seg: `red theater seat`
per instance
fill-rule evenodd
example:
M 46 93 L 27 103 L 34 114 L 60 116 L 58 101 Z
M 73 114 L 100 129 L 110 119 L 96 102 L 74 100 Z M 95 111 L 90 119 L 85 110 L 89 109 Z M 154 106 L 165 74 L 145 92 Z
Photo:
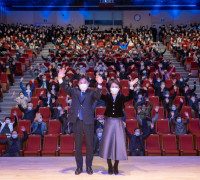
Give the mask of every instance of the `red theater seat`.
M 43 149 L 41 153 L 42 156 L 57 156 L 58 154 L 58 137 L 53 135 L 45 135 L 44 138 Z
M 104 107 L 96 107 L 96 112 L 95 113 L 97 118 L 97 115 L 104 115 L 106 108 Z
M 74 136 L 72 135 L 61 135 L 60 138 L 60 149 L 59 154 L 60 156 L 69 155 L 73 155 L 74 151 Z
M 59 120 L 49 120 L 49 129 L 48 134 L 56 135 L 60 135 L 61 131 L 61 125 Z
M 168 119 L 159 119 L 156 123 L 157 133 L 159 134 L 170 133 L 170 130 L 169 123 Z
M 22 119 L 22 111 L 17 107 L 13 107 L 11 110 L 11 119 L 14 120 L 14 115 L 13 114 L 16 110 L 18 118 L 18 119 Z
M 157 96 L 149 96 L 149 98 L 148 96 L 149 100 L 153 105 L 153 107 L 159 106 L 159 97 Z
M 135 119 L 136 118 L 135 109 L 134 107 L 125 107 L 126 118 L 129 119 Z
M 188 128 L 189 132 L 193 134 L 194 135 L 200 135 L 200 128 L 199 123 L 199 119 L 190 119 L 188 126 Z
M 29 133 L 31 132 L 31 121 L 29 120 L 19 120 L 18 123 L 18 133 L 19 135 L 23 135 L 23 132 L 21 130 L 22 127 L 24 126 L 28 134 Z
M 198 153 L 197 152 L 194 148 L 193 135 L 179 135 L 179 148 L 181 156 L 194 156 Z
M 28 138 L 26 149 L 24 152 L 24 156 L 40 156 L 41 148 L 41 136 L 39 135 L 30 135 Z
M 175 135 L 169 134 L 165 134 L 167 135 L 162 135 L 162 152 L 164 156 L 177 156 L 179 155 L 179 151 L 177 150 L 176 137 Z
M 31 102 L 33 105 L 34 110 L 36 107 L 37 107 L 39 99 L 39 97 L 31 97 Z
M 39 109 L 39 113 L 43 115 L 43 119 L 44 121 L 48 121 L 50 119 L 51 113 L 50 108 L 48 107 L 40 107 Z
M 133 119 L 126 119 L 126 127 L 128 131 L 132 134 L 134 134 L 135 127 L 136 128 L 138 128 L 138 124 L 137 120 Z
M 146 140 L 146 147 L 145 154 L 148 156 L 161 156 L 160 144 L 159 140 L 159 136 L 157 135 L 150 135 Z

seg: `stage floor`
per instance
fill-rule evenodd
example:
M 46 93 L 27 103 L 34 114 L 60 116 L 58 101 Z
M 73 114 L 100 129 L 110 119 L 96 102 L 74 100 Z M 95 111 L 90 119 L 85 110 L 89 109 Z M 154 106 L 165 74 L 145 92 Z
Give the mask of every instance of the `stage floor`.
M 75 164 L 74 157 L 30 157 L 8 158 L 0 158 L 0 180 L 87 180 L 107 180 L 116 180 L 120 179 L 127 180 L 200 180 L 200 157 L 196 156 L 192 157 L 129 157 L 129 161 L 121 161 L 119 167 L 120 171 L 120 175 L 107 175 L 107 166 L 106 161 L 98 157 L 94 158 L 93 166 L 94 174 L 89 176 L 85 171 L 85 166 L 84 171 L 81 175 L 74 175 L 74 171 L 76 168 Z

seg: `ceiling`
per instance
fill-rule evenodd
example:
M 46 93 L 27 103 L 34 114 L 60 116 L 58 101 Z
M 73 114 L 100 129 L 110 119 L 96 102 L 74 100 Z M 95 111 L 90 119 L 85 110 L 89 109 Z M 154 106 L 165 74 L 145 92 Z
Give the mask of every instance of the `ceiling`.
M 64 10 L 62 9 L 71 10 L 77 10 L 81 9 L 94 10 L 102 10 L 107 9 L 109 8 L 99 8 L 99 0 L 50 0 L 52 1 L 44 0 L 36 0 L 32 1 L 28 0 L 0 0 L 0 5 L 6 6 L 8 10 L 20 10 L 18 11 L 25 10 L 41 10 L 45 9 L 52 10 Z M 116 5 L 112 8 L 109 9 L 115 10 L 145 10 L 158 8 L 161 9 L 166 9 L 166 10 L 174 8 L 179 9 L 200 9 L 200 0 L 114 0 Z

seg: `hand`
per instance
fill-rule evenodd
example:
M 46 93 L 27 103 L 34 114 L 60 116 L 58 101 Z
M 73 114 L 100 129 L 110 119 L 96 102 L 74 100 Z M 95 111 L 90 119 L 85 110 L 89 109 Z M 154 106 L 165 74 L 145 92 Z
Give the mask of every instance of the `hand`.
M 44 93 L 44 91 L 41 91 L 40 95 L 41 97 Z
M 176 79 L 174 79 L 173 82 L 174 85 L 176 83 Z
M 169 99 L 167 98 L 165 98 L 166 103 L 169 103 Z
M 26 130 L 24 126 L 22 126 L 21 129 L 22 133 L 23 132 Z
M 149 83 L 147 83 L 146 85 L 147 89 L 149 87 Z
M 38 104 L 39 106 L 41 102 L 41 101 L 39 99 Z
M 126 126 L 126 122 L 123 122 L 124 126 L 125 128 Z
M 138 82 L 138 78 L 134 78 L 136 79 L 129 81 L 130 88 L 131 87 L 132 87 Z
M 103 82 L 103 78 L 102 77 L 98 75 L 97 77 L 96 75 L 96 80 L 98 84 L 102 84 Z
M 188 76 L 191 76 L 192 73 L 188 73 Z
M 140 107 L 137 111 L 138 115 L 141 111 L 141 108 Z
M 159 106 L 156 106 L 155 108 L 155 112 L 158 112 L 159 108 Z
M 183 103 L 183 99 L 181 98 L 180 97 L 180 102 Z
M 155 128 L 154 127 L 154 123 L 151 123 L 151 129 Z
M 149 98 L 146 98 L 147 103 L 149 100 Z
M 12 96 L 15 96 L 16 93 L 15 92 L 14 90 Z
M 34 83 L 34 79 L 30 80 L 33 82 L 31 83 Z
M 15 99 L 17 100 L 16 101 L 17 105 L 21 104 L 20 103 L 20 100 Z
M 177 86 L 174 86 L 174 90 L 176 93 L 177 90 Z
M 188 119 L 189 117 L 189 116 L 188 112 L 185 112 L 185 115 Z
M 150 84 L 152 84 L 152 79 L 149 79 Z
M 30 70 L 34 69 L 33 68 L 32 64 L 30 67 Z
M 24 81 L 23 80 L 23 77 L 21 77 L 20 82 Z
M 17 116 L 17 112 L 15 110 L 13 113 L 13 116 Z
M 61 69 L 59 69 L 58 78 L 61 79 L 65 76 L 65 74 L 66 70 L 63 68 Z
M 171 111 L 171 116 L 173 119 L 174 115 L 174 111 Z

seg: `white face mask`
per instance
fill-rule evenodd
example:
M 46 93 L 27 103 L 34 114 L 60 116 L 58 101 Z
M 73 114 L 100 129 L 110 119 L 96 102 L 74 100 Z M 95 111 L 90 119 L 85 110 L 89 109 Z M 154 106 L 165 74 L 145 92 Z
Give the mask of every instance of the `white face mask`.
M 24 95 L 20 95 L 20 98 L 23 99 L 24 97 Z
M 179 124 L 181 122 L 181 118 L 178 118 L 177 121 Z
M 102 137 L 102 133 L 98 133 L 97 135 L 100 139 Z
M 38 122 L 42 122 L 42 118 L 41 117 L 38 121 Z
M 5 123 L 9 124 L 10 122 L 10 120 L 6 120 Z
M 119 91 L 119 88 L 110 88 L 110 91 L 112 95 L 117 95 Z
M 59 107 L 56 108 L 59 110 L 61 110 L 63 108 L 59 106 Z
M 88 87 L 88 84 L 79 84 L 79 87 L 81 91 L 86 91 Z
M 136 132 L 135 135 L 138 136 L 141 134 L 138 132 Z
M 32 110 L 32 107 L 28 107 L 28 110 Z
M 46 96 L 49 98 L 52 96 L 49 94 Z
M 13 134 L 12 137 L 14 139 L 15 139 L 19 136 L 17 134 Z

